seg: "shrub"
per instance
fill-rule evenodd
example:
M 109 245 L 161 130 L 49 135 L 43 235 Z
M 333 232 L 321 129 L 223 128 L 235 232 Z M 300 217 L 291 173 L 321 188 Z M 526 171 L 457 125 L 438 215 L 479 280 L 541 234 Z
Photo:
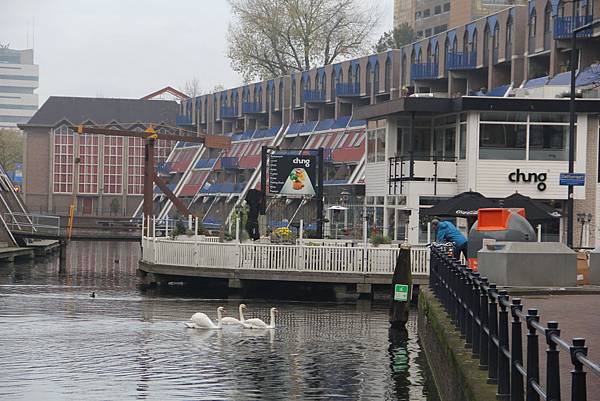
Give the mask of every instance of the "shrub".
M 374 235 L 371 239 L 371 243 L 375 246 L 377 246 L 381 244 L 390 244 L 391 242 L 391 240 L 387 237 L 383 235 L 381 235 L 377 234 L 379 235 Z

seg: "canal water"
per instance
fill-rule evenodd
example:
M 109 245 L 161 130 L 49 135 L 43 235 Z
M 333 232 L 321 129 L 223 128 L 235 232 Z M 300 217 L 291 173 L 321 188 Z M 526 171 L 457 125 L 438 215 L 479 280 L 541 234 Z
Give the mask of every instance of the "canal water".
M 202 298 L 185 287 L 172 288 L 166 293 L 144 291 L 137 285 L 136 268 L 140 254 L 139 245 L 128 243 L 82 243 L 70 244 L 66 264 L 61 267 L 57 258 L 25 264 L 0 265 L 0 399 L 5 400 L 246 400 L 438 400 L 416 334 L 416 320 L 413 313 L 408 326 L 408 335 L 389 336 L 386 303 L 300 302 L 247 300 L 247 317 L 260 317 L 266 320 L 269 307 L 276 306 L 279 312 L 276 330 L 254 331 L 227 326 L 221 331 L 205 331 L 186 329 L 183 324 L 194 312 L 203 311 L 216 320 L 216 308 L 224 305 L 229 315 L 236 315 L 239 301 Z

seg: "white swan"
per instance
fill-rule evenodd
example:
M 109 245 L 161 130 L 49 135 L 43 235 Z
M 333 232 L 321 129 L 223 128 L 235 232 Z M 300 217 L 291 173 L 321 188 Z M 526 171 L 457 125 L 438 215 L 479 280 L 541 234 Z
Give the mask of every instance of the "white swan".
M 243 311 L 246 307 L 247 306 L 243 303 L 239 305 L 239 319 L 237 319 L 233 317 L 223 317 L 222 320 L 222 324 L 225 325 L 235 325 L 233 324 L 241 325 L 244 321 Z
M 202 313 L 196 313 L 190 318 L 190 322 L 185 323 L 186 327 L 190 328 L 201 329 L 222 329 L 222 313 L 224 309 L 221 305 L 217 309 L 217 324 L 215 325 L 212 321 L 206 314 Z
M 241 323 L 243 327 L 249 329 L 275 329 L 275 313 L 279 311 L 274 307 L 270 309 L 270 324 L 268 325 L 260 319 L 256 318 L 245 320 Z

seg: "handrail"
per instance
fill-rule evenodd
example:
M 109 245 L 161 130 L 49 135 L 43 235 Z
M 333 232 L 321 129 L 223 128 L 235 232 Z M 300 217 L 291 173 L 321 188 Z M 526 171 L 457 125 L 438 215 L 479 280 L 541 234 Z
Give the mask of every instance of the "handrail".
M 499 399 L 509 399 L 518 401 L 542 399 L 547 400 L 560 400 L 560 380 L 559 349 L 569 352 L 573 368 L 571 372 L 571 387 L 572 401 L 587 401 L 585 368 L 600 377 L 600 364 L 587 357 L 587 349 L 584 338 L 573 338 L 571 344 L 560 337 L 560 329 L 557 321 L 549 321 L 545 326 L 540 321 L 540 316 L 537 309 L 530 308 L 524 313 L 521 298 L 509 297 L 507 291 L 498 289 L 494 283 L 489 283 L 487 279 L 452 257 L 450 247 L 435 244 L 431 246 L 430 269 L 430 287 L 448 312 L 452 321 L 465 339 L 466 345 L 480 361 L 480 367 L 488 370 L 489 383 L 497 383 L 497 395 Z M 546 389 L 540 379 L 538 339 L 540 335 L 544 337 L 548 347 L 546 351 Z M 522 328 L 524 322 L 527 334 L 524 348 Z M 527 358 L 522 358 L 525 347 Z M 513 321 L 509 323 L 509 313 Z M 512 333 L 509 338 L 509 328 Z

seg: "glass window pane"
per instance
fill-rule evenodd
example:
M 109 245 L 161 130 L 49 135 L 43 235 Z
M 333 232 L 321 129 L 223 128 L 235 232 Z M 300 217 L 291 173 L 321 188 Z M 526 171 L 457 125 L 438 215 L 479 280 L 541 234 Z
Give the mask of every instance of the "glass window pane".
M 530 113 L 530 122 L 550 122 L 569 123 L 569 115 L 566 113 Z
M 547 160 L 564 161 L 568 160 L 568 148 L 569 126 L 530 125 L 530 140 L 529 159 L 534 160 Z
M 523 122 L 527 121 L 527 113 L 517 112 L 482 112 L 480 115 L 480 121 L 488 121 L 509 122 Z
M 456 137 L 455 128 L 454 127 L 445 129 L 444 146 L 444 158 L 454 159 L 456 155 Z
M 377 139 L 376 137 L 377 142 L 376 147 L 377 145 L 377 150 L 376 161 L 380 162 L 385 161 L 385 144 L 386 128 L 377 130 Z
M 373 130 L 372 131 L 368 131 L 367 136 L 367 161 L 370 162 L 375 162 L 376 142 L 376 132 L 377 131 Z
M 467 128 L 466 124 L 461 124 L 460 127 L 459 149 L 460 155 L 459 153 L 460 159 L 466 159 L 466 140 Z
M 525 160 L 526 125 L 480 124 L 480 159 Z

